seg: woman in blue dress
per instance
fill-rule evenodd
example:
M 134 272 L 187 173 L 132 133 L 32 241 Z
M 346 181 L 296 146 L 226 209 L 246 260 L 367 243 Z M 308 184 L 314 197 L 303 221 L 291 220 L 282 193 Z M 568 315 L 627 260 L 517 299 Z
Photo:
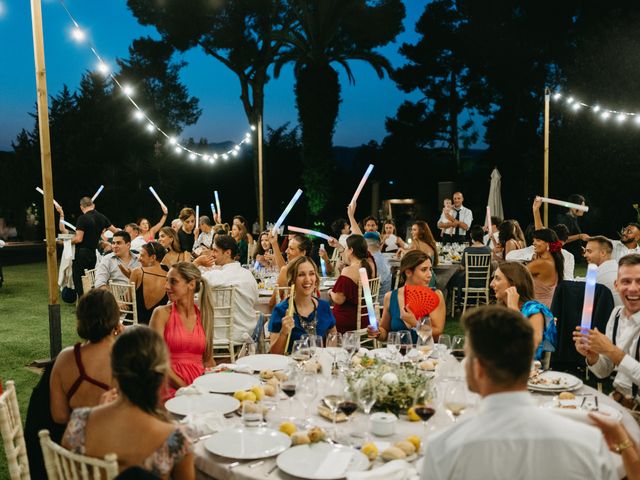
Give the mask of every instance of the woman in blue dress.
M 294 299 L 288 298 L 276 305 L 271 315 L 268 328 L 270 333 L 270 354 L 281 354 L 290 353 L 294 341 L 306 334 L 315 334 L 324 337 L 329 333 L 336 331 L 336 321 L 331 311 L 329 302 L 318 298 L 315 295 L 319 287 L 319 276 L 317 266 L 309 256 L 301 256 L 292 261 L 287 268 L 287 281 L 289 286 L 295 285 Z M 293 301 L 293 316 L 288 316 L 290 301 Z

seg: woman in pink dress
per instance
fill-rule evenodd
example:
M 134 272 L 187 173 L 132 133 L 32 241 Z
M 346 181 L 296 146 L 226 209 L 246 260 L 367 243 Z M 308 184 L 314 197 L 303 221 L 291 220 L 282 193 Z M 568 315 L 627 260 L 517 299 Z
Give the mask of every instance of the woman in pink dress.
M 176 389 L 190 385 L 195 378 L 204 374 L 204 369 L 215 365 L 212 355 L 213 341 L 213 308 L 209 303 L 208 284 L 196 266 L 189 262 L 180 262 L 173 265 L 167 276 L 166 290 L 171 304 L 155 308 L 149 326 L 163 336 L 169 350 L 171 366 L 168 376 L 169 380 L 168 391 L 164 399 L 173 397 Z M 195 303 L 194 295 L 199 292 L 201 311 Z

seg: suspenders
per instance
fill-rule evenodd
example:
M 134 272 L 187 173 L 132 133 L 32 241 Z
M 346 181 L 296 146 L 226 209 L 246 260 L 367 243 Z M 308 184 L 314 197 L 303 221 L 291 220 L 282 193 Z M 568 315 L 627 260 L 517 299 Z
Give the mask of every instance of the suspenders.
M 619 321 L 622 309 L 621 307 L 616 314 L 614 318 L 614 323 L 613 327 L 612 340 L 614 346 L 617 346 L 616 343 L 617 334 Z M 635 353 L 635 357 L 636 361 L 640 361 L 640 338 L 639 338 L 636 346 Z M 632 381 L 632 394 L 634 399 L 637 396 L 639 388 L 637 384 Z

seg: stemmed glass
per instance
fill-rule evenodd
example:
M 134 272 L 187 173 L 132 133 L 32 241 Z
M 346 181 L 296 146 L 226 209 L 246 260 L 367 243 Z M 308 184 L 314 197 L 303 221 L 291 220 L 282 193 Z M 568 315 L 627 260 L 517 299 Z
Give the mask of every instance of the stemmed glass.
M 323 348 L 323 340 L 322 336 L 314 334 L 310 334 L 308 337 L 309 346 L 309 350 L 312 357 L 315 356 L 318 350 L 319 349 Z
M 302 363 L 310 359 L 311 357 L 311 350 L 309 346 L 309 338 L 299 339 L 294 341 L 291 352 L 291 358 L 297 362 L 301 368 Z
M 357 398 L 355 394 L 349 386 L 345 386 L 343 394 L 343 400 L 338 404 L 338 409 L 347 416 L 348 420 L 346 428 L 347 432 L 347 435 L 352 435 L 353 429 L 351 419 L 353 413 L 357 410 L 358 406 L 357 402 Z
M 430 318 L 428 315 L 426 315 L 417 320 L 416 326 L 414 328 L 419 338 L 425 340 L 432 335 L 432 328 Z
M 292 368 L 287 373 L 287 377 L 282 383 L 280 387 L 281 391 L 286 394 L 288 398 L 289 408 L 288 407 L 289 412 L 293 412 L 293 397 L 296 393 L 298 380 L 296 370 Z
M 403 330 L 399 332 L 399 349 L 400 353 L 404 356 L 410 351 L 413 345 L 412 337 L 411 336 L 411 332 L 407 330 Z
M 360 338 L 358 333 L 354 331 L 350 331 L 344 333 L 342 337 L 342 348 L 347 351 L 350 360 L 353 355 L 359 350 L 360 346 Z
M 400 332 L 389 332 L 388 334 L 386 347 L 387 349 L 387 353 L 389 357 L 390 361 L 396 361 L 400 348 Z
M 376 401 L 376 392 L 371 382 L 369 377 L 366 377 L 356 382 L 355 386 L 357 402 L 359 406 L 363 411 L 366 417 L 367 427 L 365 430 L 365 438 L 368 437 L 370 429 L 369 423 L 371 410 Z
M 333 424 L 333 436 L 335 440 L 337 436 L 336 418 L 339 406 L 344 397 L 345 383 L 343 377 L 339 374 L 333 375 L 325 387 L 325 394 L 322 402 L 329 408 L 332 414 Z
M 333 359 L 332 364 L 332 368 L 336 364 L 338 355 L 342 346 L 342 334 L 336 331 L 328 333 L 326 340 L 326 347 Z
M 447 349 L 451 349 L 452 344 L 451 337 L 450 335 L 446 334 L 441 334 L 438 341 L 438 344 L 443 345 Z
M 444 401 L 444 406 L 451 416 L 454 422 L 455 422 L 468 406 L 468 402 L 467 387 L 465 381 L 461 379 L 457 380 L 451 380 L 447 381 L 447 385 L 445 386 Z
M 465 341 L 465 337 L 461 335 L 457 335 L 453 337 L 451 349 L 451 353 L 456 359 L 461 360 L 463 359 L 465 355 L 464 351 Z
M 435 390 L 432 385 L 428 384 L 417 390 L 413 407 L 415 414 L 423 421 L 424 431 L 424 443 L 426 446 L 427 436 L 427 421 L 436 413 L 435 398 Z
M 304 409 L 304 418 L 303 423 L 310 425 L 312 420 L 309 414 L 309 407 L 313 402 L 317 395 L 318 389 L 317 377 L 313 374 L 304 374 L 298 383 L 296 393 L 299 400 L 303 403 Z

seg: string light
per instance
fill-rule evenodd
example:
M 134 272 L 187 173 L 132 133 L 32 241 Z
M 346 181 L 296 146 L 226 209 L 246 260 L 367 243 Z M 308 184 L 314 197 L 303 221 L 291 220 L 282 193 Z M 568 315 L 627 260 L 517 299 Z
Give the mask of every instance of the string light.
M 640 126 L 640 113 L 616 110 L 607 108 L 597 104 L 595 105 L 591 105 L 581 101 L 571 96 L 564 97 L 562 93 L 556 91 L 552 97 L 556 102 L 560 102 L 563 100 L 567 107 L 576 112 L 583 108 L 591 110 L 594 114 L 599 116 L 602 121 L 606 121 L 613 117 L 615 118 L 616 122 L 620 124 L 625 123 L 628 119 L 633 119 L 634 123 Z
M 111 70 L 108 64 L 102 58 L 99 54 L 95 46 L 87 37 L 85 30 L 82 29 L 65 4 L 64 0 L 59 0 L 61 5 L 67 14 L 73 26 L 71 33 L 72 38 L 78 42 L 87 42 L 91 51 L 98 61 L 96 68 L 102 74 L 109 77 L 128 99 L 134 108 L 133 115 L 135 119 L 141 122 L 146 121 L 145 127 L 148 132 L 153 133 L 159 133 L 167 139 L 170 146 L 174 146 L 174 150 L 175 154 L 180 155 L 185 151 L 189 154 L 188 158 L 193 161 L 200 157 L 206 162 L 214 164 L 219 155 L 225 160 L 229 159 L 229 155 L 238 156 L 242 146 L 251 143 L 251 133 L 247 132 L 241 141 L 228 150 L 219 154 L 215 153 L 209 154 L 196 152 L 181 144 L 176 137 L 168 134 L 163 130 L 150 118 L 146 114 L 135 101 L 133 98 L 134 90 L 130 85 L 120 83 Z M 255 125 L 250 125 L 251 132 L 256 130 Z M 2 4 L 0 0 L 0 7 Z

